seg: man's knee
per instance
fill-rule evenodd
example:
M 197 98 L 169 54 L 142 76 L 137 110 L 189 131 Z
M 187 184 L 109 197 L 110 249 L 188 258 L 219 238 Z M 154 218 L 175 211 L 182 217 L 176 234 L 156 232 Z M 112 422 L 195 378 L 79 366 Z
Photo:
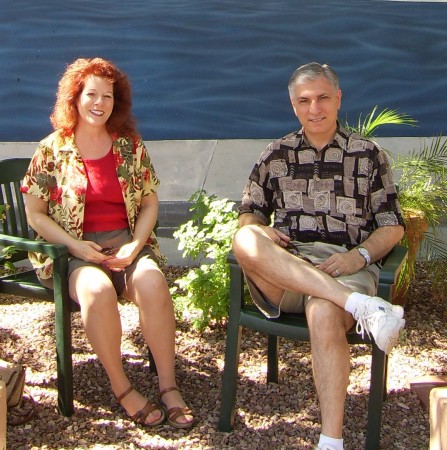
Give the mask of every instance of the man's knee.
M 254 244 L 256 240 L 256 228 L 259 228 L 255 225 L 245 225 L 237 230 L 233 237 L 233 246 L 239 248 L 243 248 L 250 247 L 250 244 Z
M 233 251 L 236 257 L 243 266 L 245 262 L 251 258 L 256 257 L 258 250 L 258 239 L 257 232 L 256 228 L 259 228 L 255 225 L 247 225 L 237 230 L 233 238 Z
M 306 315 L 311 335 L 313 338 L 317 338 L 324 341 L 332 342 L 338 339 L 346 340 L 345 339 L 346 332 L 351 328 L 354 323 L 351 315 L 338 306 L 331 302 L 323 299 L 311 298 L 306 305 Z

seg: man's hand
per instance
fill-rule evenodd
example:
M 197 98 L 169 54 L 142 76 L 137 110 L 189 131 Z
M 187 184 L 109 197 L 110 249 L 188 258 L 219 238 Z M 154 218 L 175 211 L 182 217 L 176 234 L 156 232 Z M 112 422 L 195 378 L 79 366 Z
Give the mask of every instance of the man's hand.
M 349 275 L 357 272 L 365 267 L 365 260 L 356 249 L 354 249 L 346 253 L 337 253 L 330 256 L 327 260 L 320 264 L 316 266 L 319 269 L 335 278 L 344 275 Z
M 403 237 L 404 229 L 401 225 L 395 226 L 386 226 L 380 227 L 373 231 L 369 237 L 362 244 L 368 251 L 371 257 L 371 262 L 378 261 L 388 253 L 399 241 Z M 365 267 L 365 259 L 356 248 L 355 248 L 346 253 L 335 254 L 330 257 L 324 262 L 317 267 L 326 273 L 334 277 L 355 273 Z

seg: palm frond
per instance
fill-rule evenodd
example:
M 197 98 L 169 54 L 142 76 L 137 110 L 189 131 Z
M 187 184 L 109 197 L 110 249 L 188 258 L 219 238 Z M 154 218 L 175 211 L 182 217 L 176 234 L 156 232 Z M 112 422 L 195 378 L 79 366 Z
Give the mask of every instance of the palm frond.
M 426 256 L 426 260 L 430 261 L 434 261 L 442 259 L 447 259 L 447 249 L 445 246 L 445 241 L 437 236 L 431 232 L 426 232 L 424 235 L 424 240 L 422 241 L 421 250 Z
M 436 165 L 443 166 L 447 163 L 447 140 L 445 136 L 439 135 L 431 140 L 431 144 L 423 146 L 419 149 L 413 149 L 408 155 L 409 159 L 423 161 L 432 162 Z
M 400 125 L 417 126 L 417 121 L 407 114 L 403 113 L 400 113 L 396 110 L 385 108 L 376 115 L 378 105 L 377 105 L 369 112 L 362 121 L 362 114 L 360 114 L 357 127 L 352 127 L 346 121 L 345 128 L 346 128 L 359 134 L 365 137 L 371 137 L 374 135 L 374 131 L 380 126 L 393 124 Z

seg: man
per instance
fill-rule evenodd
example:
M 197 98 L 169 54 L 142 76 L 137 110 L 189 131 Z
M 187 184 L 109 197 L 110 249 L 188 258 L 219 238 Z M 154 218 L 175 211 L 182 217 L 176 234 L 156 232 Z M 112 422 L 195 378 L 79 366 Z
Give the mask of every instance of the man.
M 310 63 L 298 68 L 289 80 L 289 92 L 294 112 L 302 126 L 302 130 L 290 134 L 270 144 L 256 163 L 245 188 L 239 212 L 239 229 L 234 236 L 233 249 L 237 259 L 243 269 L 254 301 L 266 317 L 278 317 L 281 312 L 306 312 L 310 331 L 314 379 L 321 409 L 322 429 L 317 450 L 343 450 L 342 430 L 346 392 L 349 381 L 350 361 L 346 333 L 357 322 L 357 332 L 371 334 L 379 347 L 388 354 L 398 341 L 400 331 L 404 326 L 403 309 L 375 296 L 379 270 L 375 263 L 388 253 L 403 236 L 404 224 L 389 166 L 384 152 L 374 143 L 343 129 L 337 119 L 342 95 L 335 72 L 327 65 Z

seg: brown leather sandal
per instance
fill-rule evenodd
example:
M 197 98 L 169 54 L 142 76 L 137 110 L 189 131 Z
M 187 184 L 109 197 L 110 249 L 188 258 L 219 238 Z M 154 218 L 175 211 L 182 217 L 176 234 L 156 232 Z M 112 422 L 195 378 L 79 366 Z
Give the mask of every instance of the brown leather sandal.
M 191 409 L 187 407 L 173 407 L 169 409 L 162 400 L 163 395 L 169 392 L 176 390 L 178 391 L 178 387 L 171 387 L 165 389 L 159 393 L 159 402 L 162 408 L 165 410 L 168 424 L 178 429 L 185 429 L 190 428 L 194 425 L 195 421 L 194 416 L 190 421 L 186 422 L 177 422 L 177 419 L 181 416 L 193 416 Z
M 119 404 L 126 412 L 128 415 L 134 422 L 147 427 L 155 427 L 162 424 L 166 418 L 166 414 L 163 408 L 156 404 L 152 403 L 148 400 L 144 407 L 133 415 L 131 416 L 127 413 L 126 409 L 122 406 L 121 402 L 128 394 L 135 389 L 131 386 L 120 395 L 116 396 L 116 400 Z M 161 414 L 160 418 L 150 423 L 146 423 L 146 419 L 150 413 L 157 410 L 160 410 Z

